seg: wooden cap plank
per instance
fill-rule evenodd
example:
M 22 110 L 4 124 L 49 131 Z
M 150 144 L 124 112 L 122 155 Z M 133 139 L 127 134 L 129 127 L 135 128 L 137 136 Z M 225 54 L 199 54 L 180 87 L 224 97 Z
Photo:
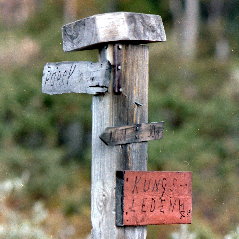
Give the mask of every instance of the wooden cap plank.
M 80 50 L 98 48 L 100 44 L 110 42 L 129 41 L 133 41 L 138 43 L 138 44 L 142 43 L 159 42 L 166 41 L 166 36 L 163 25 L 161 17 L 157 15 L 126 12 L 117 12 L 113 13 L 108 13 L 95 15 L 64 25 L 62 29 L 63 45 L 63 51 L 69 51 Z
M 121 226 L 157 225 L 166 224 L 190 224 L 192 220 L 192 173 L 190 172 L 140 171 L 117 171 L 116 176 L 116 225 Z
M 78 93 L 97 94 L 107 92 L 109 84 L 111 68 L 110 63 L 106 62 L 98 63 L 83 61 L 81 62 L 68 62 L 48 63 L 44 66 L 42 81 L 42 92 L 51 95 L 55 94 L 72 93 Z

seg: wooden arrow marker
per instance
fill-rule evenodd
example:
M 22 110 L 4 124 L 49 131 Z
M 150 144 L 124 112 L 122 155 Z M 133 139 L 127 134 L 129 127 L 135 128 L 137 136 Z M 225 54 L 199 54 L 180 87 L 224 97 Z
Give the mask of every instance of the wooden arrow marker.
M 121 226 L 156 225 L 163 224 L 190 224 L 192 219 L 192 172 L 167 172 L 133 171 L 118 171 L 116 174 L 116 225 Z
M 51 95 L 55 94 L 70 93 L 78 93 L 97 94 L 106 92 L 108 89 L 110 79 L 111 65 L 107 62 L 97 63 L 89 62 L 70 62 L 48 63 L 46 64 L 43 71 L 42 84 L 42 92 Z
M 129 126 L 115 127 L 110 127 L 106 128 L 104 132 L 100 135 L 101 140 L 106 144 L 110 146 L 120 145 L 125 144 L 134 143 L 145 142 L 147 141 L 161 139 L 163 136 L 163 122 L 158 122 L 160 123 L 147 123 L 137 124 Z

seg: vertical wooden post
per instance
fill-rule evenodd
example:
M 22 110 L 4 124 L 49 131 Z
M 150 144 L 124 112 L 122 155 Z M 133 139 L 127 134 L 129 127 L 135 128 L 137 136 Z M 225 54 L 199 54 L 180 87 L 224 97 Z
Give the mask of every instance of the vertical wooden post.
M 42 82 L 43 93 L 52 94 L 71 93 L 69 92 L 94 94 L 92 106 L 93 121 L 92 138 L 92 172 L 91 203 L 92 239 L 145 239 L 147 234 L 146 227 L 138 225 L 176 223 L 191 223 L 191 178 L 190 173 L 183 173 L 183 178 L 178 181 L 184 182 L 187 175 L 187 180 L 185 184 L 181 183 L 177 189 L 177 193 L 181 192 L 180 198 L 174 199 L 173 209 L 170 216 L 159 217 L 163 211 L 156 210 L 155 199 L 151 200 L 151 206 L 150 213 L 155 212 L 148 217 L 144 200 L 146 200 L 144 194 L 134 194 L 134 190 L 129 189 L 131 179 L 135 174 L 142 175 L 150 177 L 163 175 L 159 173 L 147 173 L 147 140 L 158 139 L 162 138 L 162 123 L 156 123 L 147 124 L 148 118 L 148 47 L 140 44 L 167 40 L 160 17 L 155 15 L 119 12 L 92 16 L 63 26 L 63 50 L 70 51 L 96 48 L 100 49 L 100 62 L 96 63 L 90 62 L 77 62 L 47 63 L 44 68 Z M 176 186 L 177 177 L 172 179 L 172 173 L 168 182 L 164 172 L 165 177 L 161 179 L 161 203 L 166 203 L 164 195 L 168 189 L 172 193 Z M 142 205 L 135 205 L 140 211 L 133 210 L 130 201 L 134 202 L 138 196 L 143 197 Z M 179 204 L 178 211 L 174 213 L 174 205 L 177 201 Z M 160 181 L 157 177 L 155 184 L 158 192 Z M 172 203 L 171 195 L 168 204 L 170 209 Z M 118 134 L 109 131 L 123 131 Z M 187 211 L 185 211 L 185 203 L 187 203 Z M 128 175 L 125 180 L 123 175 Z M 143 172 L 134 172 L 138 170 Z M 116 171 L 118 176 L 116 180 Z M 125 225 L 134 225 L 130 227 Z
M 122 12 L 95 15 L 63 26 L 63 49 L 66 51 L 72 51 L 96 48 L 100 49 L 100 61 L 103 62 L 109 61 L 113 69 L 112 77 L 109 86 L 101 83 L 92 86 L 102 89 L 97 93 L 105 92 L 108 86 L 108 92 L 103 95 L 97 95 L 93 97 L 92 111 L 93 115 L 92 144 L 92 172 L 91 201 L 92 239 L 127 239 L 141 239 L 146 238 L 146 228 L 142 226 L 140 227 L 116 227 L 116 204 L 115 200 L 116 174 L 116 170 L 146 170 L 147 166 L 147 143 L 143 142 L 116 146 L 107 146 L 99 137 L 107 127 L 118 126 L 125 126 L 140 123 L 147 123 L 148 119 L 148 47 L 140 44 L 145 43 L 166 41 L 166 38 L 162 21 L 160 16 L 148 14 L 143 14 Z M 87 86 L 91 87 L 88 80 L 87 76 Z M 79 85 L 83 81 L 79 78 Z M 92 92 L 87 88 L 86 92 Z M 90 80 L 94 81 L 93 75 Z
M 92 145 L 92 188 L 91 217 L 93 229 L 92 230 L 92 238 L 118 238 L 141 239 L 146 238 L 146 227 L 142 226 L 134 227 L 127 227 L 121 228 L 115 226 L 115 200 L 116 170 L 147 170 L 147 142 L 129 144 L 118 146 L 107 146 L 100 140 L 99 135 L 103 133 L 106 127 L 127 125 L 139 123 L 146 123 L 148 120 L 148 47 L 144 45 L 137 45 L 125 44 L 120 46 L 120 51 L 122 51 L 121 78 L 122 93 L 118 95 L 113 93 L 113 82 L 110 86 L 107 93 L 103 96 L 94 96 L 92 111 L 93 116 Z M 109 60 L 114 66 L 114 49 L 113 45 L 109 45 L 100 50 L 101 61 Z

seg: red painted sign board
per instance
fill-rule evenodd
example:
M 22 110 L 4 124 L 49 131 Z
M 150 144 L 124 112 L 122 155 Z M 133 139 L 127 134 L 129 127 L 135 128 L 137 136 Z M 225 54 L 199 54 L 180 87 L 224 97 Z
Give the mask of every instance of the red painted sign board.
M 163 224 L 190 224 L 192 220 L 192 172 L 172 172 L 150 171 L 118 171 L 117 174 L 116 207 L 116 225 L 121 226 L 156 225 Z

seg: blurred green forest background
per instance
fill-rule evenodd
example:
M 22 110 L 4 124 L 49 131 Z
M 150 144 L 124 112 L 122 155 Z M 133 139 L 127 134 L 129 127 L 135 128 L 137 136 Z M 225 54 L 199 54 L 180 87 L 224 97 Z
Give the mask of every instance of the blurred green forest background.
M 64 53 L 62 49 L 61 28 L 63 24 L 95 14 L 116 11 L 129 11 L 161 15 L 164 23 L 168 42 L 150 44 L 149 121 L 165 121 L 165 132 L 163 140 L 149 143 L 149 170 L 184 170 L 193 172 L 193 224 L 186 228 L 188 232 L 187 237 L 180 235 L 185 228 L 178 226 L 148 226 L 148 239 L 186 239 L 226 239 L 239 238 L 239 231 L 235 231 L 239 223 L 239 108 L 239 2 L 235 0 L 60 0 L 0 0 L 0 148 L 0 238 L 7 239 L 12 238 L 41 239 L 54 238 L 65 239 L 86 238 L 90 231 L 90 184 L 91 150 L 91 96 L 72 94 L 50 96 L 41 93 L 41 80 L 43 68 L 46 62 L 85 60 L 97 61 L 98 55 L 97 50 L 68 53 Z

